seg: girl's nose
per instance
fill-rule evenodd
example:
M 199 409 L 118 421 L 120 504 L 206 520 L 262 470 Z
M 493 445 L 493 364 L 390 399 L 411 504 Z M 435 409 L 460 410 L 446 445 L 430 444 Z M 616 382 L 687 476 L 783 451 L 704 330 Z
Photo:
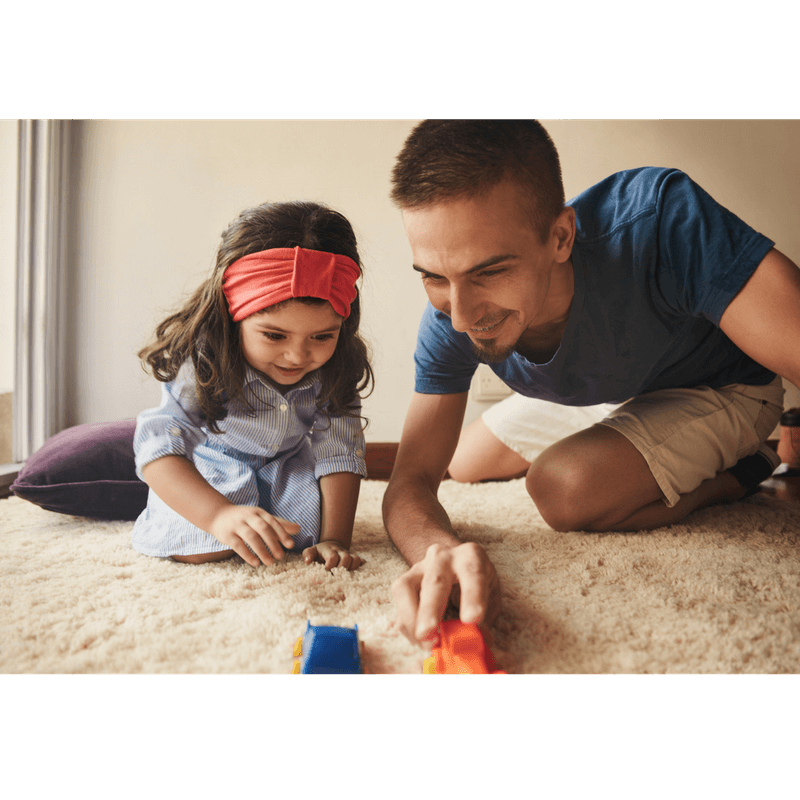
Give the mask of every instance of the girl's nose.
M 307 348 L 302 345 L 293 345 L 295 346 L 288 347 L 285 352 L 284 357 L 288 362 L 294 365 L 301 365 L 306 362 Z

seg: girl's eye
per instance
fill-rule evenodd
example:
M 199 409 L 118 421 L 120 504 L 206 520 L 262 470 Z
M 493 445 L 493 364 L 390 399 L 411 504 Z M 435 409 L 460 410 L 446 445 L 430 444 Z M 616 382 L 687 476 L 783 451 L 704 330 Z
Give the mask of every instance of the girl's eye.
M 281 341 L 286 338 L 284 334 L 282 334 L 266 331 L 262 331 L 263 336 L 270 341 Z M 326 341 L 334 338 L 334 334 L 322 334 L 312 337 L 314 341 Z

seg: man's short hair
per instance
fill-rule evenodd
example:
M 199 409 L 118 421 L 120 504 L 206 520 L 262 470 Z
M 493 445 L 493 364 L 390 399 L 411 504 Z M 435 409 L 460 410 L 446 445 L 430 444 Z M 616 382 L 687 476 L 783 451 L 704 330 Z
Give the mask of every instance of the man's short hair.
M 530 199 L 529 211 L 533 227 L 545 241 L 549 234 L 551 224 L 564 208 L 565 201 L 559 157 L 556 148 L 544 127 L 537 120 L 425 120 L 417 125 L 407 139 L 393 169 L 391 198 L 401 208 L 418 208 L 457 198 L 473 196 L 488 190 L 507 178 L 515 181 Z

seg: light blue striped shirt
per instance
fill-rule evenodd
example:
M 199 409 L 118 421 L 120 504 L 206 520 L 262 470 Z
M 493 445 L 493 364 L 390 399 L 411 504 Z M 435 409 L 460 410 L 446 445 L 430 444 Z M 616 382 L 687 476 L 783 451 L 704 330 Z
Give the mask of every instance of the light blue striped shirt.
M 218 445 L 256 456 L 273 457 L 295 449 L 304 437 L 308 437 L 314 462 L 314 478 L 338 472 L 351 472 L 366 477 L 365 442 L 361 419 L 341 416 L 328 419 L 315 406 L 321 383 L 312 372 L 283 395 L 247 365 L 245 380 L 244 395 L 256 411 L 252 414 L 239 404 L 231 404 L 226 417 L 218 423 L 221 433 L 215 435 L 203 424 L 196 401 L 193 369 L 184 366 L 175 381 L 162 384 L 162 400 L 159 407 L 142 412 L 138 417 L 134 443 L 137 475 L 142 478 L 141 467 L 165 455 L 181 455 L 191 459 L 194 448 L 208 439 Z

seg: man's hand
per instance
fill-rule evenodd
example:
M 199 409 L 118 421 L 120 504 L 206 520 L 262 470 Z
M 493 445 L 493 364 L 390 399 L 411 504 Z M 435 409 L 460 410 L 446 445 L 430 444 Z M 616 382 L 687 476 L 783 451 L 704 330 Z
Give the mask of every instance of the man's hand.
M 457 446 L 468 399 L 467 392 L 455 394 L 431 394 L 415 393 L 407 416 L 391 479 L 384 495 L 383 509 L 384 523 L 391 539 L 407 562 L 414 565 L 391 586 L 397 613 L 395 625 L 413 644 L 435 639 L 437 626 L 443 618 L 449 601 L 460 606 L 461 621 L 490 625 L 500 613 L 501 597 L 499 581 L 494 567 L 483 549 L 475 543 L 461 543 L 455 535 L 448 516 L 438 499 L 438 489 Z
M 444 615 L 448 602 L 455 590 L 455 602 L 459 602 L 461 621 L 490 625 L 500 613 L 501 599 L 499 578 L 485 551 L 476 543 L 464 543 L 453 547 L 430 545 L 423 560 L 417 563 L 393 583 L 392 592 L 397 611 L 395 626 L 413 643 L 435 639 L 437 627 Z

